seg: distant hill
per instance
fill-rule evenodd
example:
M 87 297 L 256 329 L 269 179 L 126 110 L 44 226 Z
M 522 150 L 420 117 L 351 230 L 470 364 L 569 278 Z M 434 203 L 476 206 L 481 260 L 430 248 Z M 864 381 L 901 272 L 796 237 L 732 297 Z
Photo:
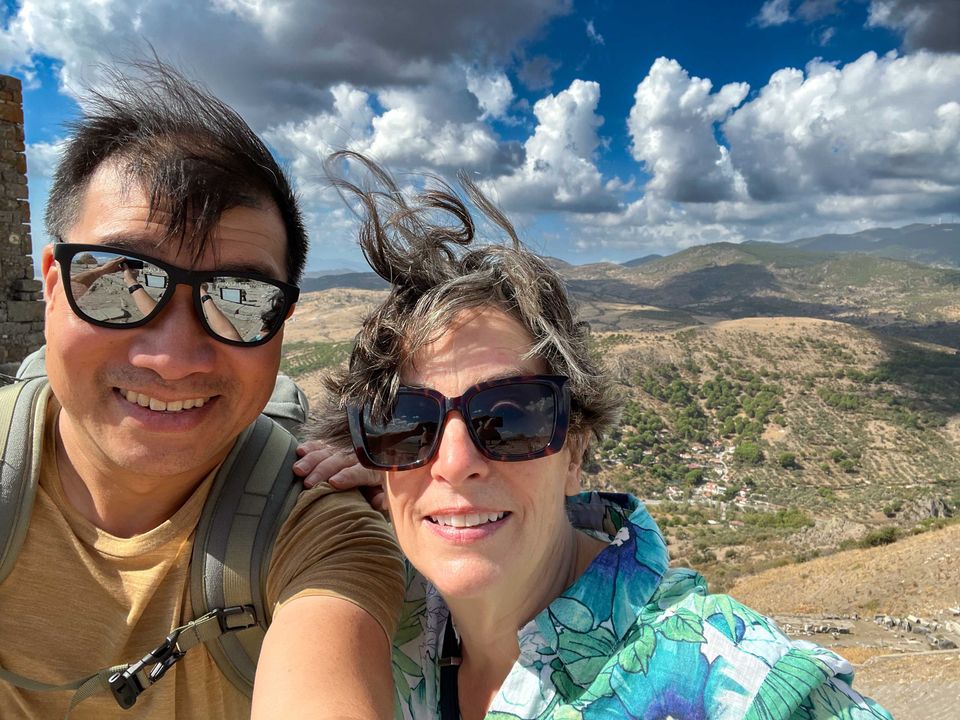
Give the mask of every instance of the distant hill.
M 646 305 L 723 318 L 767 316 L 799 316 L 838 320 L 902 335 L 960 347 L 960 307 L 957 302 L 960 285 L 960 270 L 932 267 L 906 261 L 855 253 L 835 253 L 807 250 L 776 243 L 718 243 L 694 247 L 635 267 L 605 264 L 573 267 L 562 272 L 573 293 L 584 300 Z
M 388 285 L 385 281 L 373 272 L 347 272 L 347 273 L 310 277 L 306 277 L 301 283 L 301 291 L 305 293 L 340 288 L 371 290 L 387 289 Z
M 879 330 L 887 334 L 930 341 L 960 349 L 960 268 L 932 266 L 862 251 L 827 251 L 829 235 L 790 243 L 717 243 L 692 247 L 669 256 L 640 258 L 625 264 L 599 263 L 575 266 L 555 258 L 545 258 L 566 280 L 570 290 L 585 307 L 591 323 L 610 329 L 650 328 L 651 324 L 697 324 L 703 316 L 722 319 L 768 316 L 808 317 L 835 320 Z M 954 251 L 960 260 L 960 242 L 960 225 L 915 225 L 897 230 L 876 230 L 875 234 L 918 239 L 913 250 L 941 248 L 941 260 Z M 335 289 L 383 290 L 388 284 L 369 271 L 307 278 L 302 285 L 303 292 Z M 864 233 L 857 234 L 842 247 L 894 248 L 891 243 L 869 241 Z M 610 311 L 615 315 L 614 323 L 606 323 Z
M 663 256 L 659 254 L 649 254 L 644 256 L 626 261 L 620 264 L 625 267 L 637 267 L 662 258 Z
M 347 274 L 358 272 L 365 272 L 349 267 L 338 267 L 340 268 L 303 272 L 303 278 L 308 279 Z
M 830 234 L 794 240 L 785 245 L 802 250 L 828 252 L 855 252 L 896 259 L 908 260 L 924 264 L 960 267 L 960 223 L 930 225 L 926 224 L 914 224 L 899 228 L 875 228 L 852 234 Z

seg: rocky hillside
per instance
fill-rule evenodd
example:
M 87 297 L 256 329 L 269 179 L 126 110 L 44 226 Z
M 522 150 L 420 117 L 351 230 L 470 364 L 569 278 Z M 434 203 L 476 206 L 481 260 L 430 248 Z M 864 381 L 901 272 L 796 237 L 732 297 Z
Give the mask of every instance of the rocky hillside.
M 627 403 L 621 424 L 603 443 L 596 444 L 584 478 L 591 487 L 631 491 L 646 499 L 667 533 L 675 562 L 699 567 L 722 588 L 738 575 L 856 545 L 889 543 L 915 530 L 950 522 L 960 505 L 960 356 L 947 347 L 897 339 L 839 322 L 804 318 L 762 318 L 722 321 L 658 308 L 599 302 L 586 306 L 587 315 L 628 318 L 632 312 L 645 314 L 646 331 L 595 332 L 595 351 L 616 377 Z M 316 391 L 316 372 L 344 361 L 361 315 L 383 296 L 377 292 L 337 290 L 305 295 L 297 320 L 287 331 L 284 364 L 311 393 Z M 649 325 L 659 312 L 662 323 Z

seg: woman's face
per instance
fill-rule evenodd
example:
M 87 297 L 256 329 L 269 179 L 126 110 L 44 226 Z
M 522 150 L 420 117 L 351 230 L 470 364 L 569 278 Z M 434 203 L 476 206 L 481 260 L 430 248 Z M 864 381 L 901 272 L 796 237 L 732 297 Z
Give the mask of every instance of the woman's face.
M 564 495 L 579 492 L 580 453 L 570 453 L 575 437 L 570 437 L 561 452 L 538 459 L 518 462 L 499 462 L 486 459 L 473 444 L 460 413 L 452 412 L 446 419 L 438 450 L 432 461 L 419 469 L 386 472 L 386 488 L 392 521 L 400 544 L 413 565 L 430 580 L 445 598 L 479 598 L 487 592 L 523 593 L 557 565 L 555 547 L 571 529 L 564 510 Z M 533 340 L 522 326 L 500 310 L 486 309 L 461 314 L 439 340 L 421 349 L 402 376 L 403 384 L 432 388 L 449 397 L 458 396 L 476 383 L 505 376 L 541 374 L 548 370 L 539 358 L 523 359 Z

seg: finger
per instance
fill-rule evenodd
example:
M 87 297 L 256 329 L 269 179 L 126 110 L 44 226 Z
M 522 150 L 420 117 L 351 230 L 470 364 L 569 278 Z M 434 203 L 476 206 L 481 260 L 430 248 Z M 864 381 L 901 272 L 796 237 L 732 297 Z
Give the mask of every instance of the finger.
M 328 456 L 334 452 L 334 449 L 322 441 L 318 440 L 308 440 L 299 444 L 296 451 L 298 456 L 302 457 L 310 453 L 316 452 L 320 452 L 324 453 L 324 457 Z
M 355 462 L 353 465 L 347 466 L 330 476 L 329 483 L 339 489 L 347 489 L 359 487 L 374 487 L 379 488 L 381 482 L 379 474 L 360 465 Z
M 329 481 L 340 472 L 356 464 L 356 458 L 353 453 L 337 452 L 317 462 L 304 474 L 305 482 L 311 487 L 320 482 Z M 312 462 L 316 459 L 317 454 L 312 454 L 300 460 L 297 464 Z

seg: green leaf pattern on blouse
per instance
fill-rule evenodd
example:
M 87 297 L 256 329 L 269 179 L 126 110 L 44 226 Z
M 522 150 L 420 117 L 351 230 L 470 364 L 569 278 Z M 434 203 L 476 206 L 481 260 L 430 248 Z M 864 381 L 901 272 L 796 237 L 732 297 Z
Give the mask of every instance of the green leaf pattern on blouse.
M 568 513 L 574 526 L 610 543 L 576 582 L 518 632 L 520 655 L 485 716 L 490 720 L 592 720 L 629 718 L 691 720 L 748 718 L 754 720 L 890 719 L 883 708 L 852 690 L 853 668 L 835 653 L 804 641 L 791 641 L 770 620 L 725 595 L 709 595 L 703 577 L 689 569 L 668 569 L 667 549 L 659 530 L 641 502 L 627 495 L 584 493 L 568 499 Z M 406 598 L 393 649 L 393 673 L 396 686 L 395 717 L 410 720 L 439 719 L 439 658 L 448 611 L 436 590 L 413 568 L 408 566 Z

